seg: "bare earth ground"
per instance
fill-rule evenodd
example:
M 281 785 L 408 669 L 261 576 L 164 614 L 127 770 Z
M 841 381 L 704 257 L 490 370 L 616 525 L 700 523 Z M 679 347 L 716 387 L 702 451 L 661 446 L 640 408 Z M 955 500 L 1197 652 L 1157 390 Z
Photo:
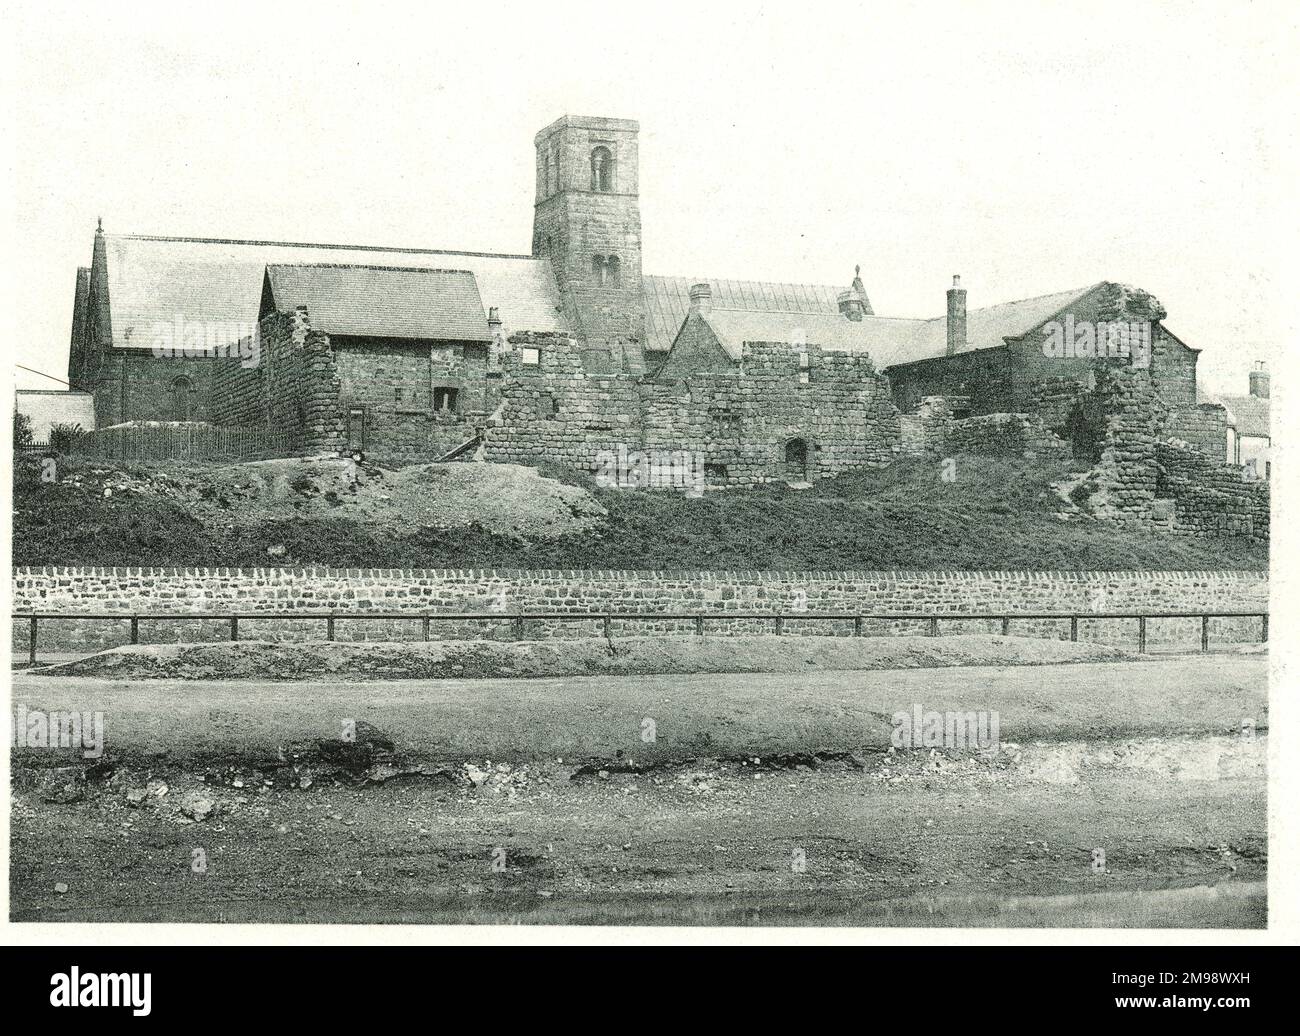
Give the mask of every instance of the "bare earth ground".
M 109 761 L 78 780 L 85 767 L 50 767 L 52 752 L 16 751 L 11 853 L 11 913 L 15 920 L 158 920 L 585 923 L 1102 925 L 1260 927 L 1266 918 L 1266 667 L 1264 658 L 1185 658 L 1153 662 L 841 673 L 296 684 L 107 681 L 16 675 L 13 699 L 32 708 L 102 709 L 106 713 Z M 929 709 L 998 710 L 1003 744 L 999 752 L 888 752 L 889 716 L 915 702 Z M 340 717 L 357 720 L 357 740 L 339 747 Z M 1253 718 L 1259 737 L 1239 734 L 1243 717 Z M 655 742 L 641 740 L 646 718 L 655 722 Z

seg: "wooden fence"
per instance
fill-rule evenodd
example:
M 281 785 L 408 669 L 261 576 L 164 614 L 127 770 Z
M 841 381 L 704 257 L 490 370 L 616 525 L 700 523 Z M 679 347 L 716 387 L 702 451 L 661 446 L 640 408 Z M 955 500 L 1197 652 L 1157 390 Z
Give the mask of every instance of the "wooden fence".
M 291 435 L 258 429 L 222 427 L 197 423 L 193 424 L 148 424 L 106 428 L 87 433 L 72 450 L 73 455 L 127 461 L 199 460 L 252 460 L 288 456 L 292 451 Z

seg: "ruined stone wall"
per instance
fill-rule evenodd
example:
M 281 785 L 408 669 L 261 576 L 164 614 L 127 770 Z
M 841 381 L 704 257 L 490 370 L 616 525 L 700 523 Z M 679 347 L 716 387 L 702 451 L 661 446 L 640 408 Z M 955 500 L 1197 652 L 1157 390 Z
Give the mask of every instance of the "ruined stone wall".
M 1156 444 L 1166 416 L 1166 409 L 1147 371 L 1133 368 L 1118 368 L 1098 383 L 1097 391 L 1106 419 L 1106 440 L 1097 470 L 1098 481 L 1103 491 L 1097 514 L 1121 525 L 1150 526 L 1157 489 Z
M 301 308 L 294 312 L 269 314 L 260 323 L 263 407 L 270 430 L 291 434 L 296 449 L 304 453 L 335 452 L 346 446 L 346 421 L 340 405 L 340 379 L 328 336 L 312 329 L 306 309 Z
M 709 635 L 773 632 L 772 621 L 727 619 L 728 613 L 880 613 L 988 613 L 1078 612 L 1080 639 L 1136 646 L 1136 620 L 1087 617 L 1107 612 L 1267 610 L 1268 574 L 1248 571 L 1005 572 L 863 571 L 771 572 L 480 570 L 61 568 L 14 568 L 13 611 L 119 612 L 123 620 L 41 620 L 39 648 L 43 652 L 100 648 L 127 642 L 131 613 L 237 610 L 241 613 L 335 611 L 354 617 L 336 623 L 337 639 L 421 639 L 422 622 L 366 619 L 367 613 L 500 613 L 500 619 L 431 623 L 432 638 L 515 637 L 513 614 L 531 612 L 705 612 Z M 197 619 L 139 623 L 142 643 L 229 639 L 229 622 Z M 272 621 L 243 618 L 239 627 L 241 638 L 311 640 L 326 636 L 323 619 Z M 1199 618 L 1148 621 L 1148 644 L 1193 647 L 1199 643 Z M 601 620 L 527 621 L 525 638 L 602 635 Z M 1258 641 L 1263 628 L 1258 618 L 1213 619 L 1210 632 L 1217 643 Z M 614 636 L 693 632 L 693 619 L 611 622 Z M 1068 619 L 1017 619 L 1010 626 L 1013 635 L 1069 639 Z M 853 635 L 852 620 L 812 619 L 785 622 L 786 634 Z M 917 634 L 929 629 L 925 619 L 866 620 L 865 635 Z M 1001 632 L 1001 620 L 943 620 L 940 632 Z M 14 650 L 26 651 L 27 623 L 14 622 Z
M 943 448 L 950 454 L 969 453 L 993 456 L 1036 457 L 1055 457 L 1070 456 L 1070 446 L 1045 427 L 1038 415 L 1022 414 L 989 414 L 949 422 Z
M 890 398 L 887 380 L 876 373 L 868 357 L 774 343 L 746 344 L 741 371 L 696 373 L 672 381 L 644 382 L 629 376 L 594 376 L 585 369 L 577 343 L 561 334 L 513 334 L 503 361 L 502 408 L 488 429 L 485 455 L 488 460 L 533 463 L 544 459 L 594 471 L 600 452 L 645 450 L 702 452 L 711 484 L 740 486 L 781 479 L 814 479 L 846 470 L 888 464 L 898 440 L 898 419 Z M 539 364 L 525 364 L 524 349 L 537 349 Z
M 498 462 L 535 464 L 546 460 L 588 471 L 595 469 L 598 452 L 639 447 L 642 441 L 638 380 L 626 375 L 592 376 L 584 369 L 578 343 L 563 334 L 522 332 L 511 335 L 503 356 L 499 411 L 489 420 L 485 435 L 485 459 Z M 536 350 L 537 364 L 528 363 L 526 350 Z
M 745 343 L 739 372 L 697 372 L 679 380 L 643 385 L 644 443 L 650 449 L 702 451 L 716 485 L 750 485 L 779 479 L 810 480 L 853 469 L 889 464 L 899 440 L 899 424 L 886 379 L 877 373 L 867 356 L 825 350 L 815 345 L 798 347 L 783 343 Z
M 366 411 L 366 452 L 374 458 L 399 463 L 430 462 L 473 437 L 499 403 L 499 379 L 488 378 L 489 357 L 487 344 L 348 337 L 330 336 L 339 379 L 339 404 L 345 410 L 362 405 Z
M 1255 541 L 1267 541 L 1270 533 L 1270 489 L 1267 481 L 1251 477 L 1243 466 L 1212 462 L 1196 447 L 1177 441 L 1167 441 L 1156 444 L 1156 457 L 1158 465 L 1157 496 L 1173 501 L 1172 530 L 1180 534 L 1199 536 L 1239 536 Z
M 1224 463 L 1227 459 L 1228 428 L 1226 411 L 1221 404 L 1205 403 L 1170 410 L 1163 428 L 1164 436 L 1181 440 L 1201 451 L 1209 460 Z

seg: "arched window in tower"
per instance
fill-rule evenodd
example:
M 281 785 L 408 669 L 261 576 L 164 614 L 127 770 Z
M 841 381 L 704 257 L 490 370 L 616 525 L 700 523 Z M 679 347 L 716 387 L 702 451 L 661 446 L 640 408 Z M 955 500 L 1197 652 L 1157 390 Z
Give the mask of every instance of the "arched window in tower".
M 591 190 L 602 192 L 609 192 L 613 191 L 614 167 L 613 155 L 607 147 L 597 146 L 591 153 Z
M 193 384 L 189 378 L 181 376 L 174 379 L 171 385 L 171 394 L 172 400 L 171 407 L 172 415 L 171 419 L 177 421 L 189 421 L 192 417 L 193 397 L 194 391 Z
M 621 287 L 621 264 L 618 256 L 610 256 L 606 258 L 605 268 L 606 270 L 605 285 L 609 287 Z
M 607 269 L 604 255 L 594 255 L 592 258 L 592 266 L 593 282 L 598 286 L 605 287 L 607 275 Z

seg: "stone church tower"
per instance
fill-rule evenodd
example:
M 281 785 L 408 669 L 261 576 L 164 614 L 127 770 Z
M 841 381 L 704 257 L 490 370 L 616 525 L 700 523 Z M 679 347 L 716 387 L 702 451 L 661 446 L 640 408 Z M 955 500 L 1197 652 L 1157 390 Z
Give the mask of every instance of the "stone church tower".
M 550 257 L 571 323 L 584 348 L 584 361 L 594 374 L 607 364 L 609 372 L 636 371 L 641 367 L 645 320 L 641 260 L 641 227 L 638 199 L 638 122 L 611 118 L 564 116 L 536 135 L 536 190 L 533 255 Z

